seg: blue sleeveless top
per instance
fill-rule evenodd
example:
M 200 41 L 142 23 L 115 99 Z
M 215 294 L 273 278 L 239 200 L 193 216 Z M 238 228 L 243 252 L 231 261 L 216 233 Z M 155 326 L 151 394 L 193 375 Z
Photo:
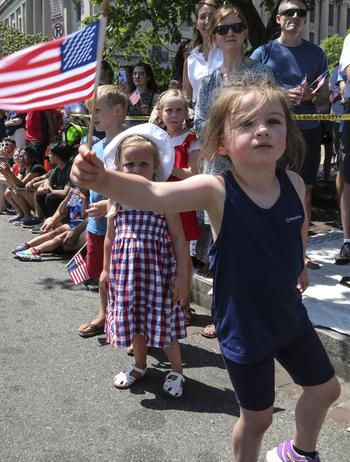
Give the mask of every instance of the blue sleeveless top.
M 275 204 L 269 209 L 261 208 L 251 200 L 234 179 L 233 173 L 229 171 L 224 174 L 226 194 L 222 224 L 220 232 L 210 251 L 213 276 L 213 317 L 222 354 L 231 360 L 240 363 L 251 364 L 259 361 L 287 346 L 309 330 L 312 326 L 302 301 L 302 297 L 297 287 L 297 279 L 304 267 L 301 231 L 304 219 L 303 207 L 298 195 L 287 174 L 283 171 L 276 171 L 280 186 L 280 195 Z

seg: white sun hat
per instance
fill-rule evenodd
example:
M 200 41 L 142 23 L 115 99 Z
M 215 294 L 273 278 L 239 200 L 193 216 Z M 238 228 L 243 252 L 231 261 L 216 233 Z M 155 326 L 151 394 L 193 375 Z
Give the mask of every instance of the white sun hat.
M 157 181 L 166 181 L 169 177 L 173 169 L 175 157 L 174 149 L 172 141 L 167 132 L 155 125 L 150 123 L 146 123 L 144 124 L 140 124 L 129 128 L 119 134 L 108 144 L 104 150 L 104 163 L 107 169 L 115 170 L 115 159 L 118 147 L 122 141 L 131 136 L 139 135 L 153 142 L 156 146 L 158 151 L 160 164 L 155 175 Z

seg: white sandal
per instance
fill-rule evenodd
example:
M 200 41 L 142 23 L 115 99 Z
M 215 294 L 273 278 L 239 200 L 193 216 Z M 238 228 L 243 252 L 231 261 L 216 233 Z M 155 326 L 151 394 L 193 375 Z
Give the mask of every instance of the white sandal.
M 114 378 L 113 382 L 114 386 L 120 389 L 126 389 L 130 387 L 138 380 L 139 380 L 144 377 L 145 374 L 147 370 L 147 366 L 145 369 L 141 369 L 137 367 L 134 365 L 130 365 L 126 370 L 117 374 Z M 131 376 L 132 372 L 136 372 L 140 374 L 140 377 L 136 378 L 132 375 Z
M 170 396 L 174 398 L 179 398 L 182 396 L 183 392 L 183 385 L 185 381 L 185 379 L 183 375 L 179 373 L 172 371 L 166 375 L 165 381 L 163 385 L 163 391 Z M 170 377 L 175 377 L 175 379 L 174 380 Z

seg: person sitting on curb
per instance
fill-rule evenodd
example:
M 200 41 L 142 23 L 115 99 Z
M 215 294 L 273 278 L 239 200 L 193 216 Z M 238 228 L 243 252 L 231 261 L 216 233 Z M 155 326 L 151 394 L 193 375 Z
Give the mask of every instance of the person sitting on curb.
M 26 184 L 34 178 L 42 175 L 45 173 L 45 169 L 37 162 L 34 149 L 28 146 L 20 150 L 18 158 L 24 164 L 17 177 L 6 162 L 1 164 L 1 171 L 5 177 L 9 185 L 4 194 L 6 201 L 10 203 L 17 211 L 17 215 L 11 218 L 9 221 L 19 225 L 32 220 L 31 210 L 34 210 L 34 205 L 31 201 L 31 196 L 25 189 Z
M 86 227 L 87 221 L 86 222 L 87 196 L 77 188 L 71 188 L 69 192 L 51 219 L 46 220 L 42 228 L 43 234 L 15 248 L 12 252 L 20 261 L 42 261 L 42 253 L 50 253 L 61 247 L 64 252 L 71 252 L 76 250 L 81 247 L 86 239 L 82 234 Z
M 44 180 L 37 184 L 35 179 L 28 186 L 34 193 L 34 199 L 36 214 L 38 216 L 50 217 L 54 214 L 60 204 L 66 196 L 69 189 L 69 177 L 72 163 L 73 153 L 72 147 L 64 143 L 57 143 L 50 146 L 49 151 L 49 161 L 54 168 Z
M 0 153 L 1 163 L 5 163 L 7 166 L 13 170 L 13 158 L 15 154 L 16 150 L 16 143 L 13 138 L 5 137 L 0 144 Z M 6 212 L 7 210 L 4 194 L 6 189 L 9 185 L 5 177 L 2 172 L 5 167 L 3 164 L 0 174 L 0 213 Z

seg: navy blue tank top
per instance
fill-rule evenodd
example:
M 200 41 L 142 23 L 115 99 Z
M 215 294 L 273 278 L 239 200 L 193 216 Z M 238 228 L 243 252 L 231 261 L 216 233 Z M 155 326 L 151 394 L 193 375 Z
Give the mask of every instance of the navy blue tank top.
M 233 361 L 248 364 L 257 362 L 287 346 L 310 329 L 311 325 L 299 291 L 297 287 L 297 279 L 304 267 L 301 231 L 304 219 L 303 207 L 298 195 L 287 174 L 283 171 L 278 171 L 277 175 L 280 185 L 280 194 L 275 204 L 269 209 L 262 208 L 252 201 L 236 182 L 232 173 L 228 172 L 224 175 L 226 194 L 221 230 L 210 252 L 213 275 L 213 317 L 222 354 Z

